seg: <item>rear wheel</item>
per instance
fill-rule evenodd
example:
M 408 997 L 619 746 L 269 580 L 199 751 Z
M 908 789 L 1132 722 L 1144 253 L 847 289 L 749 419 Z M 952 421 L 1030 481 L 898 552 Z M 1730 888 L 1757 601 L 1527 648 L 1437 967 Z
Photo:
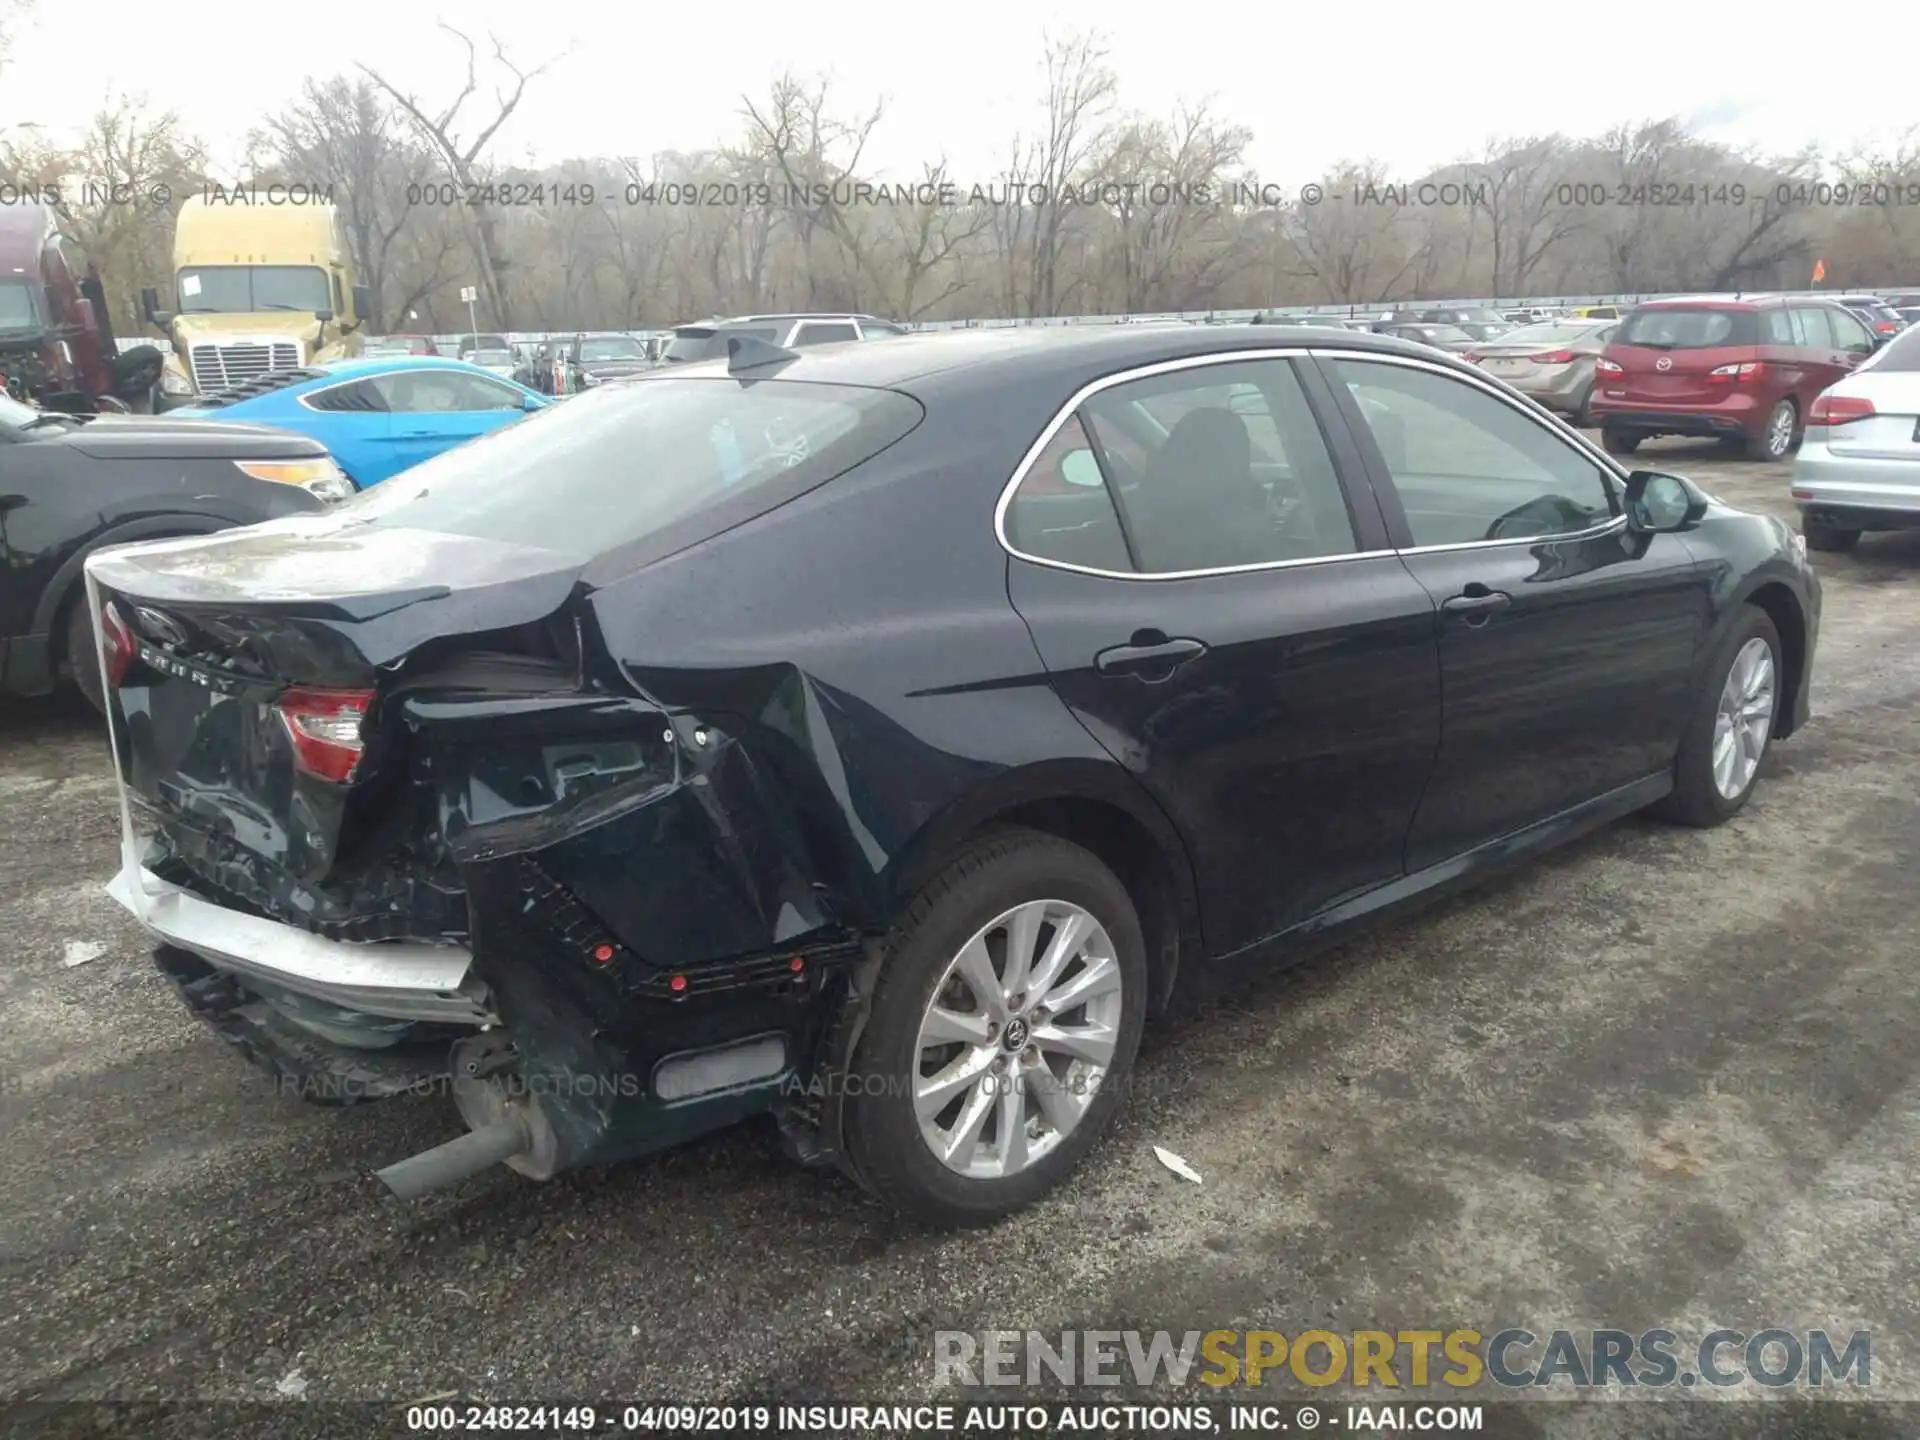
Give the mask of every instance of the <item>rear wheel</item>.
M 924 1222 L 946 1226 L 982 1225 L 1030 1204 L 1063 1180 L 1105 1129 L 1120 1104 L 1140 1038 L 1146 993 L 1145 946 L 1135 908 L 1117 878 L 1089 852 L 1056 837 L 1011 829 L 964 851 L 918 895 L 891 939 L 872 1009 L 848 1076 L 845 1131 L 850 1168 L 881 1200 Z
M 1630 455 L 1640 446 L 1642 436 L 1612 427 L 1602 427 L 1602 446 L 1607 453 L 1617 455 Z
M 65 644 L 66 662 L 75 685 L 97 713 L 105 714 L 104 684 L 95 630 L 83 587 L 68 605 Z
M 1862 535 L 1861 529 L 1836 526 L 1802 516 L 1800 529 L 1810 550 L 1837 553 L 1853 550 Z
M 1694 707 L 1676 759 L 1674 791 L 1652 809 L 1655 814 L 1681 824 L 1707 828 L 1727 821 L 1745 805 L 1752 794 L 1779 709 L 1782 681 L 1780 636 L 1771 618 L 1756 606 L 1744 605 L 1721 646 Z
M 1593 392 L 1593 385 L 1590 381 L 1576 399 L 1570 411 L 1570 422 L 1578 428 L 1585 429 L 1592 427 L 1591 401 Z
M 1779 461 L 1789 454 L 1799 440 L 1798 413 L 1792 401 L 1783 399 L 1775 404 L 1759 434 L 1747 437 L 1745 449 L 1749 458 L 1762 461 Z

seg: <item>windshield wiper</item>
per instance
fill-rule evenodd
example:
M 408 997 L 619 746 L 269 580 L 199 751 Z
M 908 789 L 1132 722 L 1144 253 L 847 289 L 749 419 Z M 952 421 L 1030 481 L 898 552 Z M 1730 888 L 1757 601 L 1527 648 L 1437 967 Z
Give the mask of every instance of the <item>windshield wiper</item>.
M 280 310 L 293 311 L 310 310 L 314 308 L 283 302 L 259 302 L 259 308 L 263 310 Z
M 18 429 L 25 431 L 63 422 L 78 426 L 84 422 L 79 417 L 63 412 L 50 412 L 42 413 L 22 424 Z

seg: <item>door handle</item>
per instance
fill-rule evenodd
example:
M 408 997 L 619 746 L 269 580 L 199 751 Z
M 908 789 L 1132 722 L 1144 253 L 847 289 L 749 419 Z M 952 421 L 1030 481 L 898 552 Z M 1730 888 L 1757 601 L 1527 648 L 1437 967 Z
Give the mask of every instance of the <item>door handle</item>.
M 1095 668 L 1100 673 L 1108 675 L 1145 675 L 1163 678 L 1179 666 L 1204 654 L 1208 647 L 1200 641 L 1188 638 L 1177 638 L 1142 644 L 1132 644 L 1114 647 L 1099 652 L 1095 658 Z
M 1503 592 L 1492 591 L 1475 585 L 1463 593 L 1450 598 L 1443 602 L 1441 607 L 1444 612 L 1472 626 L 1482 625 L 1495 613 L 1508 608 L 1512 602 L 1511 596 Z

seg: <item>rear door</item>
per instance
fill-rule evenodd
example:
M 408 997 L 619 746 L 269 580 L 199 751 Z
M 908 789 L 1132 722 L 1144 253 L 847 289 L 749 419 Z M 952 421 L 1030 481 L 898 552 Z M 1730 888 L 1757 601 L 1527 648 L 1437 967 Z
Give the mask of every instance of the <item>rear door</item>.
M 1696 649 L 1708 632 L 1708 577 L 1679 535 L 1628 536 L 1611 473 L 1597 456 L 1492 386 L 1416 360 L 1321 356 L 1376 479 L 1387 524 L 1404 561 L 1438 608 L 1444 725 L 1437 763 L 1409 835 L 1406 865 L 1416 871 L 1657 774 L 1672 763 L 1689 704 Z
M 1010 597 L 1031 630 L 1056 691 L 1102 745 L 1141 782 L 1181 830 L 1196 868 L 1207 948 L 1218 956 L 1252 946 L 1342 897 L 1399 877 L 1404 838 L 1439 742 L 1439 687 L 1433 602 L 1386 545 L 1383 521 L 1317 374 L 1280 351 L 1263 358 L 1223 356 L 1113 376 L 1057 423 L 1004 506 Z

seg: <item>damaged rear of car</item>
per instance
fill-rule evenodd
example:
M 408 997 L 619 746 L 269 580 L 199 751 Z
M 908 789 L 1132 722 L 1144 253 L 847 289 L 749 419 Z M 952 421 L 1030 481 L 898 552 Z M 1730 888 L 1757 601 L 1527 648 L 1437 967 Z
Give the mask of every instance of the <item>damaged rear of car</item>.
M 652 563 L 776 508 L 891 446 L 921 421 L 916 401 L 885 389 L 712 378 L 625 387 L 589 398 L 558 427 L 519 426 L 437 459 L 319 523 L 270 525 L 215 539 L 123 548 L 96 556 L 87 569 L 123 799 L 124 861 L 111 891 L 159 940 L 154 957 L 189 1006 L 239 1049 L 305 1097 L 339 1104 L 450 1082 L 472 1133 L 382 1174 L 397 1193 L 415 1195 L 502 1160 L 531 1176 L 645 1152 L 768 1106 L 816 1042 L 823 992 L 860 950 L 858 929 L 805 861 L 821 844 L 773 761 L 738 744 L 748 720 L 653 689 L 608 634 L 608 600 Z M 762 666 L 747 689 L 780 691 L 788 677 Z

